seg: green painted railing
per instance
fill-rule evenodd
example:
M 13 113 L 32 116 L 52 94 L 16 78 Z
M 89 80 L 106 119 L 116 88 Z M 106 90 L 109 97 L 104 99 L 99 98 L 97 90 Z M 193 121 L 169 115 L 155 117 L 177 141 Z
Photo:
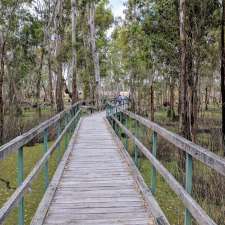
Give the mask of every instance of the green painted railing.
M 13 208 L 18 207 L 18 225 L 24 225 L 24 212 L 25 208 L 24 199 L 24 194 L 26 190 L 30 186 L 32 182 L 42 169 L 44 173 L 44 180 L 45 190 L 47 190 L 49 183 L 49 167 L 48 163 L 49 159 L 54 151 L 57 150 L 57 161 L 59 164 L 61 157 L 62 153 L 60 150 L 62 140 L 64 140 L 63 146 L 65 150 L 68 145 L 69 139 L 76 127 L 80 118 L 81 109 L 80 111 L 81 102 L 79 102 L 74 105 L 68 109 L 60 113 L 20 136 L 19 136 L 6 144 L 0 147 L 0 161 L 4 159 L 13 152 L 17 152 L 17 168 L 18 186 L 14 193 L 8 199 L 0 210 L 0 225 L 6 220 Z M 24 164 L 23 147 L 27 144 L 34 138 L 39 135 L 43 135 L 43 154 L 42 158 L 38 161 L 32 170 L 26 178 L 24 178 Z M 55 126 L 57 130 L 57 135 L 56 139 L 49 149 L 48 145 L 50 128 L 50 127 Z
M 148 120 L 127 110 L 127 104 L 119 106 L 109 103 L 106 110 L 107 118 L 111 125 L 118 135 L 119 134 L 118 130 L 121 129 L 126 136 L 125 147 L 128 151 L 128 138 L 133 141 L 135 147 L 134 151 L 135 155 L 134 160 L 137 167 L 138 167 L 138 158 L 137 148 L 141 151 L 144 156 L 150 161 L 152 166 L 151 179 L 151 185 L 150 189 L 153 195 L 155 195 L 157 186 L 156 180 L 157 172 L 161 175 L 170 187 L 177 195 L 181 200 L 186 208 L 185 211 L 185 216 L 184 225 L 192 225 L 192 216 L 199 225 L 217 225 L 206 213 L 196 201 L 192 197 L 192 182 L 193 158 L 201 162 L 221 175 L 222 175 L 222 179 L 225 178 L 225 159 L 200 146 L 195 144 L 180 136 L 167 130 Z M 160 136 L 175 146 L 181 151 L 186 153 L 186 157 L 185 188 L 181 185 L 163 165 L 157 159 L 157 144 L 158 136 Z M 145 145 L 140 140 L 138 133 L 138 129 L 137 122 L 147 128 L 152 130 L 152 150 L 147 149 Z M 128 119 L 129 118 L 136 121 L 135 134 L 133 134 L 127 123 Z

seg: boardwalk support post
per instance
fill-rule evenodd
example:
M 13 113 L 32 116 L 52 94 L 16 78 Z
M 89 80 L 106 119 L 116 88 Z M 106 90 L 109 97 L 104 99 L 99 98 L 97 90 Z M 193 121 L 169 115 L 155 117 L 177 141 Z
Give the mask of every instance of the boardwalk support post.
M 18 186 L 19 186 L 23 183 L 24 175 L 24 160 L 23 151 L 23 147 L 20 147 L 18 153 L 17 157 L 18 161 L 17 163 L 18 169 L 17 180 L 18 178 Z M 24 197 L 22 197 L 19 202 L 18 211 L 18 225 L 24 225 Z
M 153 195 L 155 195 L 156 191 L 157 176 L 156 172 L 156 168 L 152 165 L 151 180 L 151 190 Z M 158 136 L 157 138 L 157 134 L 154 130 L 152 137 L 152 155 L 155 157 L 157 157 L 157 142 Z
M 187 153 L 186 154 L 186 178 L 185 176 L 186 180 L 186 190 L 191 196 L 192 190 L 192 181 L 193 165 L 193 161 L 192 156 Z M 191 215 L 188 209 L 186 207 L 185 212 L 185 225 L 191 225 L 192 223 Z
M 47 190 L 49 182 L 49 178 L 48 171 L 49 170 L 48 165 L 48 161 L 47 161 L 44 166 L 44 178 L 45 190 Z M 48 150 L 48 129 L 45 129 L 44 134 L 44 155 Z

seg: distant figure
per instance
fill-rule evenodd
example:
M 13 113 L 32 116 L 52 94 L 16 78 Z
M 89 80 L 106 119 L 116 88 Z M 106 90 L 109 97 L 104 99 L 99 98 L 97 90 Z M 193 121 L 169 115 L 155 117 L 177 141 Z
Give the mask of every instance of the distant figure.
M 119 96 L 117 98 L 117 105 L 121 105 L 122 101 L 122 97 L 119 93 Z

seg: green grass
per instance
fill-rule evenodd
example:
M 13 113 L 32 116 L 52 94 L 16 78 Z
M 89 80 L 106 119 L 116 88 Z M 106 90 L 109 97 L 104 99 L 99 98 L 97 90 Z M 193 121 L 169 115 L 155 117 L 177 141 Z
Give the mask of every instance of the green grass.
M 158 202 L 163 211 L 167 217 L 170 223 L 176 225 L 174 224 L 179 225 L 183 224 L 184 218 L 184 207 L 181 201 L 177 196 L 170 188 L 164 180 L 158 173 L 157 175 L 157 184 L 156 199 Z M 150 187 L 150 180 L 152 167 L 150 163 L 147 159 L 142 159 L 140 165 L 140 171 L 147 185 Z M 173 169 L 173 165 L 170 164 L 166 165 L 172 169 Z

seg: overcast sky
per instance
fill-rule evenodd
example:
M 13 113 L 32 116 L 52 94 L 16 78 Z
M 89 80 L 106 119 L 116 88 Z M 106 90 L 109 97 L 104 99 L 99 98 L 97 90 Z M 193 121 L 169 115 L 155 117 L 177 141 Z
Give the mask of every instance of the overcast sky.
M 112 8 L 113 13 L 115 17 L 119 17 L 119 16 L 123 18 L 124 18 L 123 12 L 124 8 L 123 3 L 127 1 L 125 0 L 110 0 L 110 4 Z

